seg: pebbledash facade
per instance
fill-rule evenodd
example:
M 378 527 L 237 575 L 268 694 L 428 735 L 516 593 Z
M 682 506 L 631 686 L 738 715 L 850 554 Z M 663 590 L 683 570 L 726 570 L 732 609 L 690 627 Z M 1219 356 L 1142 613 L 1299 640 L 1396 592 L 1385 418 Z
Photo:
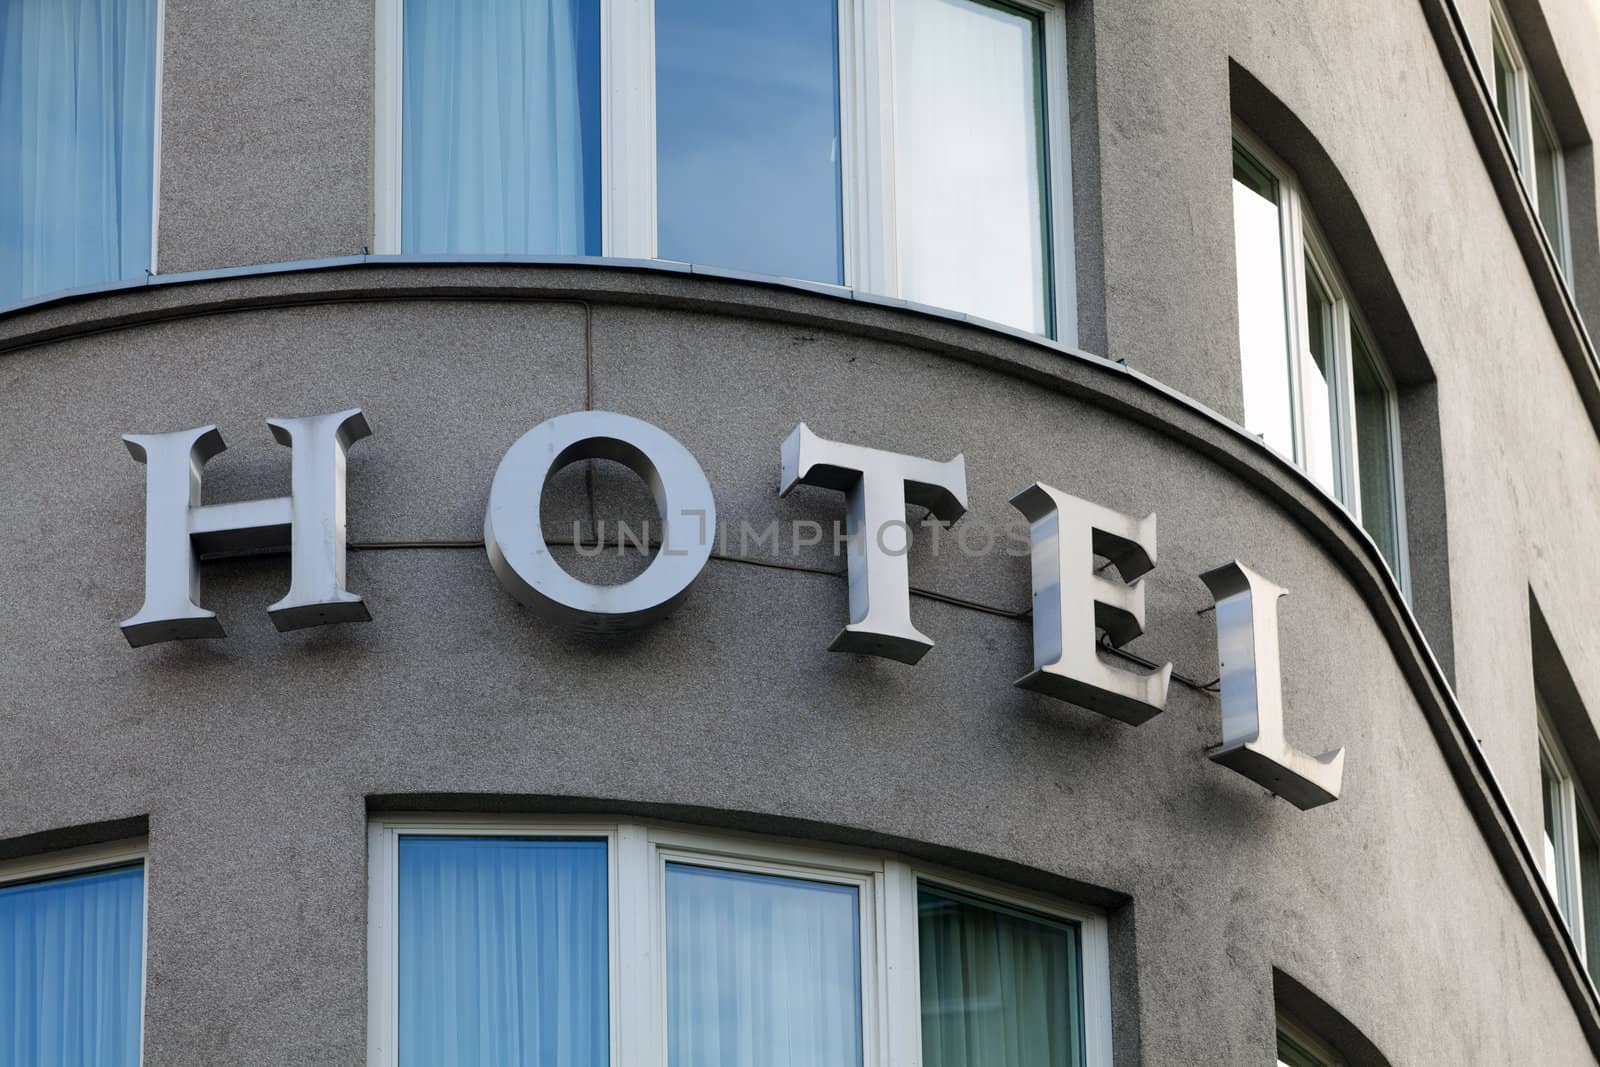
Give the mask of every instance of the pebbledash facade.
M 1244 0 L 259 0 L 0 0 L 0 1067 L 267 1064 L 585 1067 L 1012 1067 L 1165 1064 L 1586 1064 L 1600 1046 L 1600 361 L 1583 321 L 1600 322 L 1600 239 L 1592 126 L 1600 124 L 1600 12 L 1586 0 L 1454 0 L 1273 4 Z

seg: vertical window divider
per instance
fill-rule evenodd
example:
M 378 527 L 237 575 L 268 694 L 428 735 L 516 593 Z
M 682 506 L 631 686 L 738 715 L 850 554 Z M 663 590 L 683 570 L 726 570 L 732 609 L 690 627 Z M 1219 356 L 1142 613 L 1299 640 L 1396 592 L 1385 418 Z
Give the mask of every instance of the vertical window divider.
M 1304 416 L 1303 363 L 1309 352 L 1309 330 L 1306 297 L 1305 259 L 1299 198 L 1294 189 L 1283 179 L 1279 170 L 1282 253 L 1286 278 L 1286 316 L 1290 338 L 1289 369 L 1292 431 L 1295 462 L 1303 466 L 1306 462 L 1306 432 Z
M 1047 144 L 1047 179 L 1042 188 L 1048 200 L 1049 244 L 1046 266 L 1051 272 L 1055 340 L 1076 349 L 1079 339 L 1070 119 L 1068 102 L 1070 98 L 1066 9 L 1064 4 L 1052 3 L 1041 6 L 1044 44 L 1043 105 Z
M 1102 914 L 1087 914 L 1079 920 L 1085 1039 L 1084 1062 L 1089 1065 L 1113 1063 L 1110 958 L 1110 940 L 1108 922 Z
M 148 843 L 140 849 L 144 872 L 144 890 L 141 901 L 139 1019 L 139 1064 L 144 1064 L 145 1040 L 146 1032 L 144 1027 L 148 998 L 149 974 L 149 924 L 150 874 L 151 867 Z M 159 125 L 157 137 L 159 141 Z
M 839 0 L 837 16 L 839 29 L 841 182 L 845 254 L 845 285 L 864 291 L 892 295 L 898 293 L 898 265 L 895 250 L 896 218 L 893 173 L 894 147 L 894 108 L 892 0 Z
M 396 1056 L 397 1037 L 398 959 L 396 931 L 398 927 L 398 835 L 390 824 L 376 820 L 369 823 L 368 964 L 368 1064 L 373 1067 L 394 1062 Z
M 398 254 L 401 249 L 402 160 L 403 50 L 403 0 L 375 0 L 375 98 L 373 230 L 372 251 L 376 254 Z
M 872 899 L 859 902 L 861 988 L 861 1004 L 863 1028 L 863 1067 L 883 1067 L 887 1062 L 890 1038 L 885 1000 L 886 957 L 886 919 L 885 878 L 881 869 L 865 876 L 865 888 Z
M 837 0 L 836 20 L 839 79 L 838 89 L 841 219 L 844 259 L 843 282 L 846 286 L 857 285 L 864 272 L 863 265 L 869 257 L 866 247 L 866 217 L 861 207 L 867 196 L 864 180 L 866 172 L 865 159 L 870 155 L 864 142 L 865 122 L 863 98 L 868 94 L 865 79 L 866 64 L 859 51 L 866 36 L 864 25 L 866 16 L 862 0 Z
M 655 259 L 657 250 L 656 89 L 654 0 L 601 0 L 601 85 L 602 255 L 616 258 Z
M 881 909 L 883 913 L 882 967 L 885 995 L 883 1032 L 888 1044 L 883 1060 L 887 1067 L 922 1067 L 916 878 L 910 866 L 903 861 L 892 860 L 885 863 Z
M 156 11 L 153 75 L 154 81 L 152 131 L 152 162 L 150 258 L 148 268 L 152 276 L 157 272 L 159 257 L 159 237 L 161 200 L 160 191 L 162 152 L 162 126 L 166 0 L 157 0 Z
M 1337 365 L 1335 387 L 1340 395 L 1340 402 L 1336 405 L 1337 419 L 1336 437 L 1340 441 L 1339 456 L 1341 483 L 1352 514 L 1360 521 L 1362 517 L 1359 475 L 1358 437 L 1355 426 L 1354 355 L 1352 304 L 1340 285 L 1335 306 L 1335 361 Z
M 664 1063 L 664 1016 L 657 1006 L 664 1003 L 664 960 L 654 939 L 656 878 L 652 866 L 652 851 L 645 828 L 636 824 L 622 824 L 618 829 L 612 872 L 616 922 L 612 939 L 614 964 L 618 973 L 614 976 L 612 1013 L 614 1065 L 655 1065 Z

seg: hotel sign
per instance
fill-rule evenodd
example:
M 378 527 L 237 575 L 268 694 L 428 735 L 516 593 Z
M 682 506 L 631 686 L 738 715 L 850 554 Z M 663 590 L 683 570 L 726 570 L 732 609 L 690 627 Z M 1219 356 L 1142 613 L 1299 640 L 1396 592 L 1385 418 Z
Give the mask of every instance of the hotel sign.
M 606 633 L 652 624 L 679 606 L 710 557 L 717 523 L 712 489 L 699 463 L 679 441 L 650 423 L 614 412 L 580 411 L 552 418 L 529 431 L 507 450 L 494 476 L 484 523 L 485 547 L 493 570 L 510 595 L 556 624 Z M 215 614 L 201 606 L 201 557 L 216 552 L 287 548 L 291 587 L 268 611 L 279 631 L 371 619 L 364 601 L 345 587 L 346 521 L 345 468 L 349 447 L 372 432 L 361 410 L 267 422 L 277 440 L 292 450 L 289 496 L 225 504 L 201 504 L 203 465 L 226 448 L 215 425 L 165 434 L 125 434 L 128 449 L 146 468 L 145 601 L 120 627 L 131 645 L 226 636 Z M 1137 726 L 1164 710 L 1173 665 L 1142 673 L 1113 667 L 1097 654 L 1101 635 L 1118 648 L 1144 632 L 1144 578 L 1157 564 L 1156 516 L 1128 516 L 1036 482 L 1010 501 L 1027 521 L 1032 587 L 1033 669 L 1014 684 Z M 911 620 L 906 506 L 918 504 L 938 523 L 954 524 L 968 508 L 964 457 L 938 461 L 820 438 L 802 423 L 780 444 L 782 496 L 803 483 L 844 493 L 849 619 L 829 648 L 916 664 L 934 644 Z M 1235 560 L 1200 575 L 1216 603 L 1223 741 L 1208 755 L 1304 809 L 1338 799 L 1345 750 L 1314 758 L 1291 747 L 1284 734 L 1276 604 L 1288 591 Z M 622 462 L 650 486 L 661 520 L 660 550 L 642 573 L 617 585 L 595 585 L 572 577 L 552 556 L 539 520 L 542 488 L 554 473 L 575 461 L 598 458 Z

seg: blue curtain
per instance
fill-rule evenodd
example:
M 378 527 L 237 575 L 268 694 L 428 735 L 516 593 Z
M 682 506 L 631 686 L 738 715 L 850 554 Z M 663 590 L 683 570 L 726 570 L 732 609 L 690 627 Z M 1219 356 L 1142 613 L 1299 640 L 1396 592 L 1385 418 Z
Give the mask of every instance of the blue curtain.
M 402 122 L 402 251 L 410 253 L 600 254 L 600 99 L 599 0 L 406 0 L 403 15 L 404 56 Z
M 142 866 L 0 888 L 0 1067 L 137 1067 L 140 1054 L 144 875 Z
M 151 264 L 157 0 L 0 0 L 0 306 L 50 292 L 142 275 Z
M 399 1062 L 402 1067 L 605 1067 L 609 1057 L 609 960 L 606 845 L 603 841 L 482 837 L 402 837 L 399 856 Z
M 918 894 L 923 1067 L 1081 1067 L 1084 1060 L 1079 938 L 1076 927 L 923 885 Z
M 858 892 L 849 886 L 673 864 L 666 869 L 666 948 L 669 1067 L 850 1067 L 863 1062 Z

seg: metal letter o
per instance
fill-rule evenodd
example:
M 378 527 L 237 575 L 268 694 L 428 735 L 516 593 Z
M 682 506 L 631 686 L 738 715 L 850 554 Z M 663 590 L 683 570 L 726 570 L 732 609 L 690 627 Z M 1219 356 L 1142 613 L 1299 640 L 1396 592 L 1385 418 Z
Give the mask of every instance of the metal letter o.
M 565 414 L 541 423 L 516 441 L 501 460 L 493 479 L 483 533 L 490 562 L 501 583 L 515 598 L 547 618 L 593 632 L 606 633 L 634 629 L 671 613 L 682 601 L 709 558 L 715 531 L 715 506 L 709 482 L 694 456 L 670 434 L 643 420 L 611 412 L 587 411 Z M 547 478 L 565 466 L 584 459 L 612 459 L 630 468 L 650 487 L 662 524 L 660 549 L 645 571 L 628 581 L 610 586 L 589 584 L 574 578 L 551 556 L 541 528 L 540 501 Z

